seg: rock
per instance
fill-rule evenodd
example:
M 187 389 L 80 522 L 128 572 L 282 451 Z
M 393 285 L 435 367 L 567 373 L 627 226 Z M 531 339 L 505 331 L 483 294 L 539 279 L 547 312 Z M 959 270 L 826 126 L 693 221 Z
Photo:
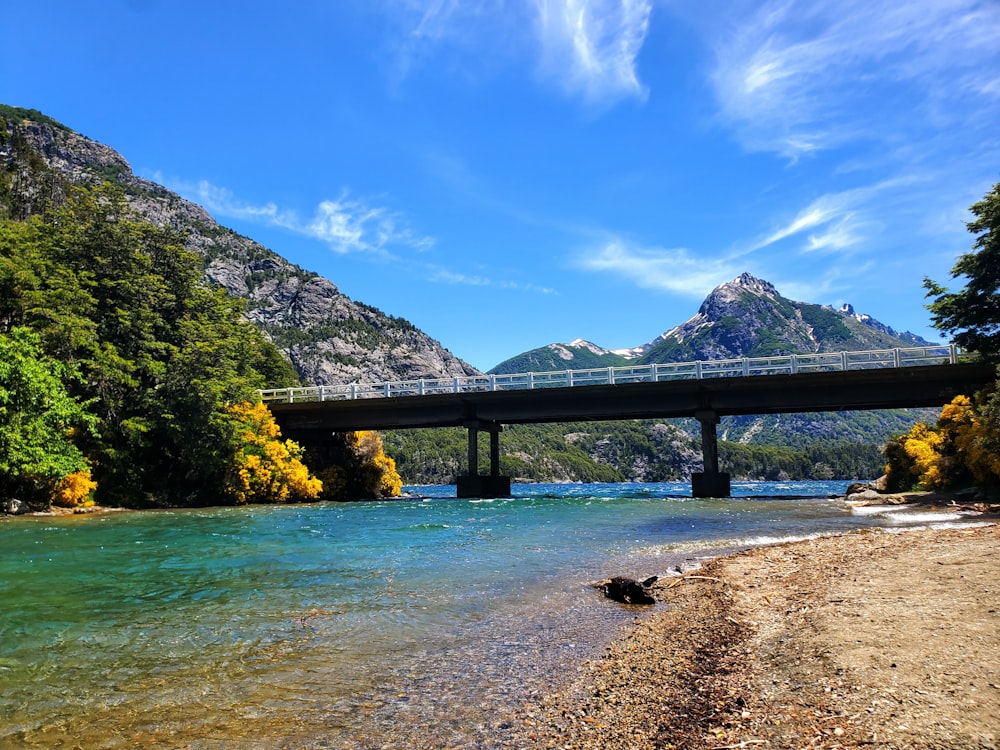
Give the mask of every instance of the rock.
M 640 582 L 626 577 L 615 577 L 601 582 L 596 586 L 604 592 L 605 596 L 615 601 L 630 604 L 650 605 L 655 604 L 655 598 L 649 593 L 649 587 L 658 580 L 658 576 L 653 576 Z
M 27 506 L 20 500 L 14 498 L 11 498 L 0 501 L 0 512 L 9 515 L 19 515 L 27 512 Z
M 861 501 L 870 502 L 882 500 L 888 501 L 888 496 L 884 497 L 874 490 L 870 488 L 864 488 L 853 491 L 849 488 L 846 497 L 848 501 L 856 502 Z

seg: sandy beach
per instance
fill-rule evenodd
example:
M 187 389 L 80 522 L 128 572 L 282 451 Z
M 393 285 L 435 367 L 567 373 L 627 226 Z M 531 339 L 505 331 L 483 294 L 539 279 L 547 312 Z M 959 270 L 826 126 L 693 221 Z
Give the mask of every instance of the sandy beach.
M 868 531 L 756 549 L 715 560 L 690 574 L 658 582 L 656 612 L 650 617 L 638 616 L 631 635 L 609 647 L 604 657 L 588 663 L 563 689 L 521 712 L 515 747 L 616 749 L 849 748 L 928 748 L 954 750 L 1000 748 L 1000 525 L 973 528 L 906 532 Z

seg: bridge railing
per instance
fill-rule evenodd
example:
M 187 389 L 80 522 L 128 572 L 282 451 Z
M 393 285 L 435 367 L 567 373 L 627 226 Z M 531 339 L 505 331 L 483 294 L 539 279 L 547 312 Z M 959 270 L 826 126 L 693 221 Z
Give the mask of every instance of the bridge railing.
M 635 383 L 816 372 L 890 368 L 956 363 L 960 354 L 955 345 L 905 348 L 716 360 L 557 371 L 553 372 L 466 376 L 367 384 L 351 384 L 272 389 L 259 391 L 264 403 L 295 403 L 315 401 L 348 400 L 494 391 L 526 390 Z

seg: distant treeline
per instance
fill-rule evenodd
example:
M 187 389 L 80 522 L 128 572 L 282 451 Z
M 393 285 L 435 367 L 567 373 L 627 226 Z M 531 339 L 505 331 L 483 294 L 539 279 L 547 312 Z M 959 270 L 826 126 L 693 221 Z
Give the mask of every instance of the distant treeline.
M 620 482 L 625 481 L 681 481 L 702 468 L 700 439 L 684 431 L 676 422 L 642 421 L 524 425 L 507 427 L 501 434 L 500 466 L 502 474 L 528 481 Z M 885 461 L 878 445 L 845 440 L 802 440 L 798 446 L 751 445 L 720 440 L 720 459 L 723 470 L 730 472 L 734 479 L 776 480 L 781 479 L 842 479 L 875 478 L 884 472 Z M 405 484 L 453 483 L 456 476 L 467 473 L 467 432 L 459 427 L 446 429 L 389 431 L 382 435 L 387 453 L 393 457 Z M 486 435 L 480 435 L 480 473 L 488 473 L 488 444 Z

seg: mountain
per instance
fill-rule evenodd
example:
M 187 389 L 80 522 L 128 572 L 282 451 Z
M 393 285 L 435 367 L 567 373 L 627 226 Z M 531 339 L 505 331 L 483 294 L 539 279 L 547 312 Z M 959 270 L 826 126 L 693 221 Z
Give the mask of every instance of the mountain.
M 647 350 L 641 359 L 644 364 L 743 357 L 762 357 L 778 355 L 890 348 L 913 346 L 918 341 L 928 344 L 911 333 L 905 339 L 869 316 L 857 316 L 850 305 L 835 311 L 829 306 L 793 301 L 781 296 L 772 284 L 745 273 L 732 281 L 722 284 L 710 293 L 694 316 L 684 323 L 664 333 L 658 342 Z
M 927 341 L 909 333 L 900 334 L 870 316 L 857 314 L 849 304 L 839 309 L 787 299 L 770 283 L 745 273 L 713 290 L 691 318 L 646 344 L 623 350 L 607 350 L 580 339 L 569 344 L 552 344 L 510 358 L 490 371 L 496 373 L 556 370 L 670 362 L 929 345 Z M 739 478 L 775 478 L 783 475 L 824 479 L 831 471 L 839 478 L 879 475 L 883 461 L 877 447 L 890 436 L 906 432 L 918 418 L 932 423 L 937 410 L 890 410 L 886 411 L 725 417 L 719 431 L 723 464 Z M 663 427 L 656 421 L 638 424 L 626 429 L 611 423 L 595 423 L 563 429 L 566 448 L 553 439 L 552 456 L 569 456 L 569 447 L 586 449 L 587 458 L 599 466 L 608 465 L 632 481 L 648 481 L 691 471 L 690 462 L 680 461 L 697 437 L 697 427 L 692 420 L 668 420 L 665 424 L 681 432 L 670 432 L 673 448 L 651 450 L 653 430 Z
M 505 374 L 531 372 L 542 372 L 569 369 L 601 368 L 628 364 L 642 353 L 637 350 L 607 350 L 581 338 L 567 344 L 552 344 L 529 351 L 504 361 L 489 371 L 493 374 Z
M 910 343 L 911 346 L 919 347 L 933 344 L 935 342 L 930 342 L 914 333 L 906 331 L 901 333 L 875 319 L 869 315 L 856 313 L 851 304 L 846 304 L 837 310 L 841 314 L 854 319 L 862 323 L 885 333 L 888 335 Z
M 715 288 L 702 303 L 696 314 L 682 324 L 668 330 L 652 342 L 626 350 L 607 350 L 581 340 L 568 344 L 553 344 L 526 352 L 504 361 L 489 372 L 496 373 L 573 369 L 631 364 L 641 365 L 673 362 L 919 346 L 932 344 L 910 332 L 901 334 L 870 316 L 857 314 L 850 304 L 835 310 L 828 306 L 794 301 L 781 296 L 772 284 L 746 273 Z
M 109 147 L 85 137 L 37 111 L 0 105 L 0 218 L 24 219 L 43 210 L 48 201 L 59 202 L 73 186 L 88 186 L 108 181 L 119 186 L 141 219 L 178 232 L 186 247 L 202 257 L 205 281 L 223 286 L 229 294 L 246 300 L 248 319 L 264 331 L 291 361 L 305 384 L 321 384 L 447 377 L 478 374 L 477 370 L 448 352 L 442 345 L 407 321 L 346 297 L 332 281 L 296 266 L 268 248 L 217 223 L 203 208 L 186 200 L 162 186 L 134 175 L 126 159 Z

